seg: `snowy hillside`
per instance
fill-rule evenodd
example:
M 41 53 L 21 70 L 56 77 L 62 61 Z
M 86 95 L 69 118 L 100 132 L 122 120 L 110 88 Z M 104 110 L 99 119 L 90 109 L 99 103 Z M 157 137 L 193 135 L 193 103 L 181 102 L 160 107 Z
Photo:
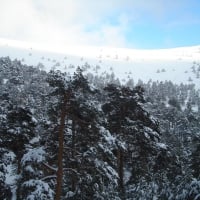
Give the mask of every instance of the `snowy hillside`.
M 38 44 L 33 44 L 10 40 L 0 39 L 0 57 L 8 56 L 12 59 L 16 58 L 22 61 L 23 64 L 45 66 L 46 71 L 53 68 L 68 72 L 73 70 L 71 65 L 77 66 L 77 65 L 81 66 L 87 63 L 93 67 L 89 69 L 89 71 L 102 76 L 106 76 L 106 72 L 110 74 L 114 72 L 115 77 L 119 78 L 122 83 L 132 78 L 137 82 L 139 79 L 145 82 L 149 81 L 151 79 L 161 81 L 170 80 L 175 83 L 193 83 L 198 87 L 200 79 L 199 80 L 200 66 L 200 46 L 189 47 L 169 49 L 153 50 L 118 49 L 117 48 L 99 47 L 69 47 L 59 48 L 48 46 L 50 47 L 44 47 Z

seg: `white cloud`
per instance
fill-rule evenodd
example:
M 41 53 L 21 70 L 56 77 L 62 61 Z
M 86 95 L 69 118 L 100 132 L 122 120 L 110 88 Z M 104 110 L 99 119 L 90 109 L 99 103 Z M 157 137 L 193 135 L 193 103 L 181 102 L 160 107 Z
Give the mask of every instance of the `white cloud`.
M 103 0 L 99 1 L 93 0 L 57 0 L 59 1 L 51 0 L 1 0 L 0 5 L 0 37 L 6 37 L 12 39 L 26 40 L 36 42 L 51 43 L 59 45 L 77 44 L 98 45 L 127 46 L 126 32 L 131 26 L 134 27 L 134 23 L 141 21 L 146 17 L 147 18 L 152 17 L 158 21 L 165 17 L 170 10 L 178 8 L 183 1 L 179 0 L 168 1 L 162 0 L 153 0 L 149 1 L 143 0 Z
M 50 42 L 57 44 L 95 44 L 93 43 L 102 44 L 109 44 L 109 37 L 113 36 L 113 45 L 117 40 L 116 44 L 124 45 L 125 41 L 122 30 L 119 30 L 121 25 L 119 23 L 116 27 L 112 25 L 103 25 L 106 23 L 106 17 L 110 14 L 109 11 L 111 8 L 111 3 L 98 3 L 94 3 L 94 1 L 87 0 L 85 1 L 67 0 L 54 1 L 52 0 L 5 0 L 0 3 L 0 36 L 15 39 L 34 41 L 47 43 Z M 87 31 L 87 27 L 97 26 L 98 30 Z

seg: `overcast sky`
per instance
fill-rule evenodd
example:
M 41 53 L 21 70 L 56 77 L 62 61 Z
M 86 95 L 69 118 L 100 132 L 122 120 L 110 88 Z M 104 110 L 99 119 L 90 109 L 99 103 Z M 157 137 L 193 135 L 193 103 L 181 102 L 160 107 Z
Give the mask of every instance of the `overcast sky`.
M 0 0 L 0 37 L 3 38 L 48 44 L 50 43 L 57 46 L 76 45 L 83 45 L 106 46 L 149 49 L 178 47 L 181 46 L 200 45 L 200 0 Z

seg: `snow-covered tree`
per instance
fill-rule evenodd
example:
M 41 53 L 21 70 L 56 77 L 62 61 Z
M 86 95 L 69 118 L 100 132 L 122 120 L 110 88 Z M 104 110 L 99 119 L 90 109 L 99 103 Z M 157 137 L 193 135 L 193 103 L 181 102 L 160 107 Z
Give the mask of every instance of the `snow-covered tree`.
M 119 179 L 119 188 L 121 192 L 121 197 L 125 198 L 126 189 L 126 185 L 137 183 L 141 178 L 148 179 L 152 172 L 155 160 L 154 156 L 163 149 L 162 145 L 159 145 L 159 130 L 158 123 L 150 116 L 148 112 L 144 110 L 143 105 L 144 101 L 143 92 L 143 88 L 138 86 L 133 89 L 126 87 L 121 87 L 114 85 L 108 85 L 105 89 L 107 96 L 107 100 L 102 108 L 105 113 L 107 117 L 107 128 L 111 133 L 116 135 L 120 142 L 125 142 L 123 147 L 118 146 L 116 150 L 116 154 L 118 166 L 117 168 Z M 126 174 L 130 174 L 127 177 Z

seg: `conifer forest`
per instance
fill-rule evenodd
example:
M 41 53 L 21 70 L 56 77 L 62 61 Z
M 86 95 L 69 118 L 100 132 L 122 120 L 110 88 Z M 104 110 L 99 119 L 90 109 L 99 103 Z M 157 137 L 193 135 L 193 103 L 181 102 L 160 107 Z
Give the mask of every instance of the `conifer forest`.
M 73 74 L 56 70 L 45 71 L 41 68 L 23 64 L 17 60 L 12 60 L 8 57 L 2 57 L 0 61 L 0 200 L 7 200 L 137 200 L 200 200 L 200 92 L 192 83 L 182 84 L 176 84 L 169 81 L 162 82 L 149 80 L 146 84 L 141 81 L 134 82 L 134 73 L 132 79 L 122 84 L 112 74 L 108 74 L 106 78 L 90 73 L 85 70 L 88 64 L 83 67 L 78 67 Z

